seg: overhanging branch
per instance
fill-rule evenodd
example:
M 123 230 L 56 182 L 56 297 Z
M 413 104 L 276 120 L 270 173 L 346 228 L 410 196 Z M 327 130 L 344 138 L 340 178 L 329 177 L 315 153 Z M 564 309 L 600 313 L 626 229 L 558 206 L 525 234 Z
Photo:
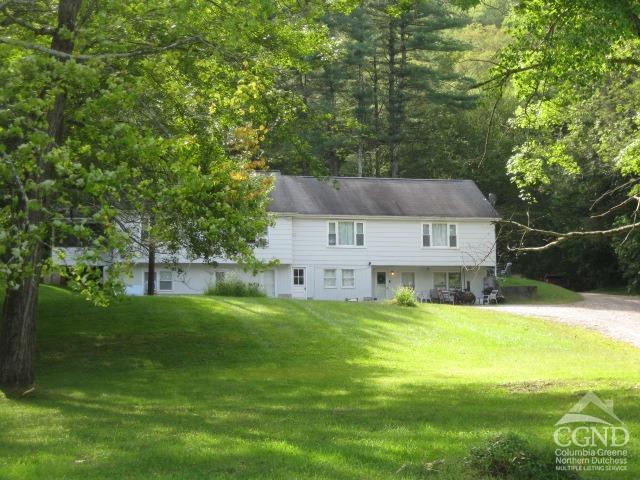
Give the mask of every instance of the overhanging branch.
M 62 60 L 74 60 L 79 62 L 83 62 L 91 60 L 100 60 L 138 57 L 157 54 L 185 46 L 199 43 L 204 45 L 211 46 L 210 42 L 198 35 L 183 38 L 166 45 L 145 47 L 126 52 L 121 52 L 90 54 L 71 54 L 33 43 L 7 37 L 0 37 L 0 43 L 2 43 L 46 54 Z
M 501 220 L 496 223 L 514 226 L 523 232 L 523 239 L 525 234 L 534 234 L 546 237 L 553 237 L 554 239 L 542 245 L 528 247 L 523 245 L 515 247 L 508 247 L 509 251 L 524 252 L 536 252 L 546 250 L 572 239 L 579 238 L 593 238 L 614 236 L 630 232 L 635 229 L 640 227 L 640 222 L 636 222 L 618 227 L 604 230 L 572 231 L 563 233 L 550 230 L 539 229 L 511 220 Z

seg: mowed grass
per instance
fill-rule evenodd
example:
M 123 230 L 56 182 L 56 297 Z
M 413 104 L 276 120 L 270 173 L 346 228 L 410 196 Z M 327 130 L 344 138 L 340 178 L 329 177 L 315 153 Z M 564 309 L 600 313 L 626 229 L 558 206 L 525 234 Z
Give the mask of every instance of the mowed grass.
M 0 398 L 0 478 L 17 479 L 140 479 L 268 478 L 273 479 L 363 479 L 426 478 L 422 463 L 445 459 L 443 468 L 428 478 L 481 478 L 465 471 L 462 460 L 471 447 L 501 432 L 517 432 L 539 448 L 552 450 L 554 423 L 589 389 L 614 402 L 616 414 L 631 428 L 630 471 L 625 474 L 596 474 L 593 478 L 635 478 L 640 476 L 640 351 L 590 332 L 543 321 L 495 313 L 479 307 L 424 305 L 414 309 L 369 303 L 187 297 L 127 298 L 106 309 L 94 308 L 67 291 L 44 286 L 41 297 L 36 391 L 24 398 Z
M 519 299 L 516 303 L 537 304 L 559 304 L 576 302 L 582 300 L 582 296 L 578 293 L 553 284 L 543 282 L 515 276 L 501 279 L 501 286 L 537 286 L 537 293 L 532 299 Z

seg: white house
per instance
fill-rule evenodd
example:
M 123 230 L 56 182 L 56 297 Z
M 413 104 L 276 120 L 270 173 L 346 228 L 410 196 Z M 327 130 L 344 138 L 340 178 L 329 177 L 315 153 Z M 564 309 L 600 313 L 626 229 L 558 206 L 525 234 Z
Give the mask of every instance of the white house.
M 473 182 L 468 180 L 437 180 L 337 177 L 324 181 L 308 176 L 288 176 L 277 174 L 270 209 L 276 223 L 267 230 L 267 246 L 256 251 L 257 257 L 265 260 L 278 259 L 279 265 L 254 277 L 247 274 L 236 264 L 222 260 L 216 266 L 199 261 L 187 261 L 171 268 L 161 262 L 156 265 L 158 294 L 201 294 L 211 284 L 231 276 L 259 283 L 268 296 L 335 300 L 377 298 L 390 298 L 399 286 L 408 285 L 426 296 L 432 288 L 453 289 L 468 289 L 480 296 L 484 277 L 495 271 L 496 259 L 494 222 L 499 215 Z M 131 294 L 140 294 L 145 290 L 146 258 L 134 265 L 133 276 L 125 280 Z M 67 258 L 73 258 L 72 252 L 67 252 Z

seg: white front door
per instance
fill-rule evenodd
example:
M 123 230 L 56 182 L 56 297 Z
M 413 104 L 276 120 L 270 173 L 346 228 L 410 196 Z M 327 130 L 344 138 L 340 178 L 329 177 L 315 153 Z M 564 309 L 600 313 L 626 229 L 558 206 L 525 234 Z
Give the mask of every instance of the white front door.
M 270 270 L 263 273 L 263 287 L 266 295 L 271 297 L 275 297 L 275 270 Z
M 377 271 L 375 274 L 375 289 L 374 296 L 378 299 L 387 299 L 387 271 Z
M 292 267 L 292 298 L 296 298 L 307 299 L 307 284 L 306 267 Z

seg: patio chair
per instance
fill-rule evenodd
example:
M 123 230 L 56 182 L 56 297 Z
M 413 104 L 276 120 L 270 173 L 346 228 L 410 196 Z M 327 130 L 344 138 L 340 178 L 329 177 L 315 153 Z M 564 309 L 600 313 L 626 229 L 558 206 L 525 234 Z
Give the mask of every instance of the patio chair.
M 446 291 L 442 291 L 441 294 L 441 303 L 446 303 L 455 304 L 455 298 L 453 294 L 450 293 L 452 292 Z
M 512 262 L 508 262 L 503 269 L 499 271 L 498 276 L 503 277 L 510 277 L 511 275 Z
M 440 302 L 440 298 L 438 290 L 438 289 L 434 289 L 436 288 L 430 290 L 429 295 L 430 301 L 433 303 L 438 303 Z
M 423 291 L 419 291 L 421 292 L 416 292 L 416 297 L 419 303 L 425 303 L 430 301 L 430 297 Z
M 493 303 L 498 304 L 498 291 L 499 290 L 495 289 L 488 294 L 483 295 L 483 304 L 489 304 L 493 302 Z

